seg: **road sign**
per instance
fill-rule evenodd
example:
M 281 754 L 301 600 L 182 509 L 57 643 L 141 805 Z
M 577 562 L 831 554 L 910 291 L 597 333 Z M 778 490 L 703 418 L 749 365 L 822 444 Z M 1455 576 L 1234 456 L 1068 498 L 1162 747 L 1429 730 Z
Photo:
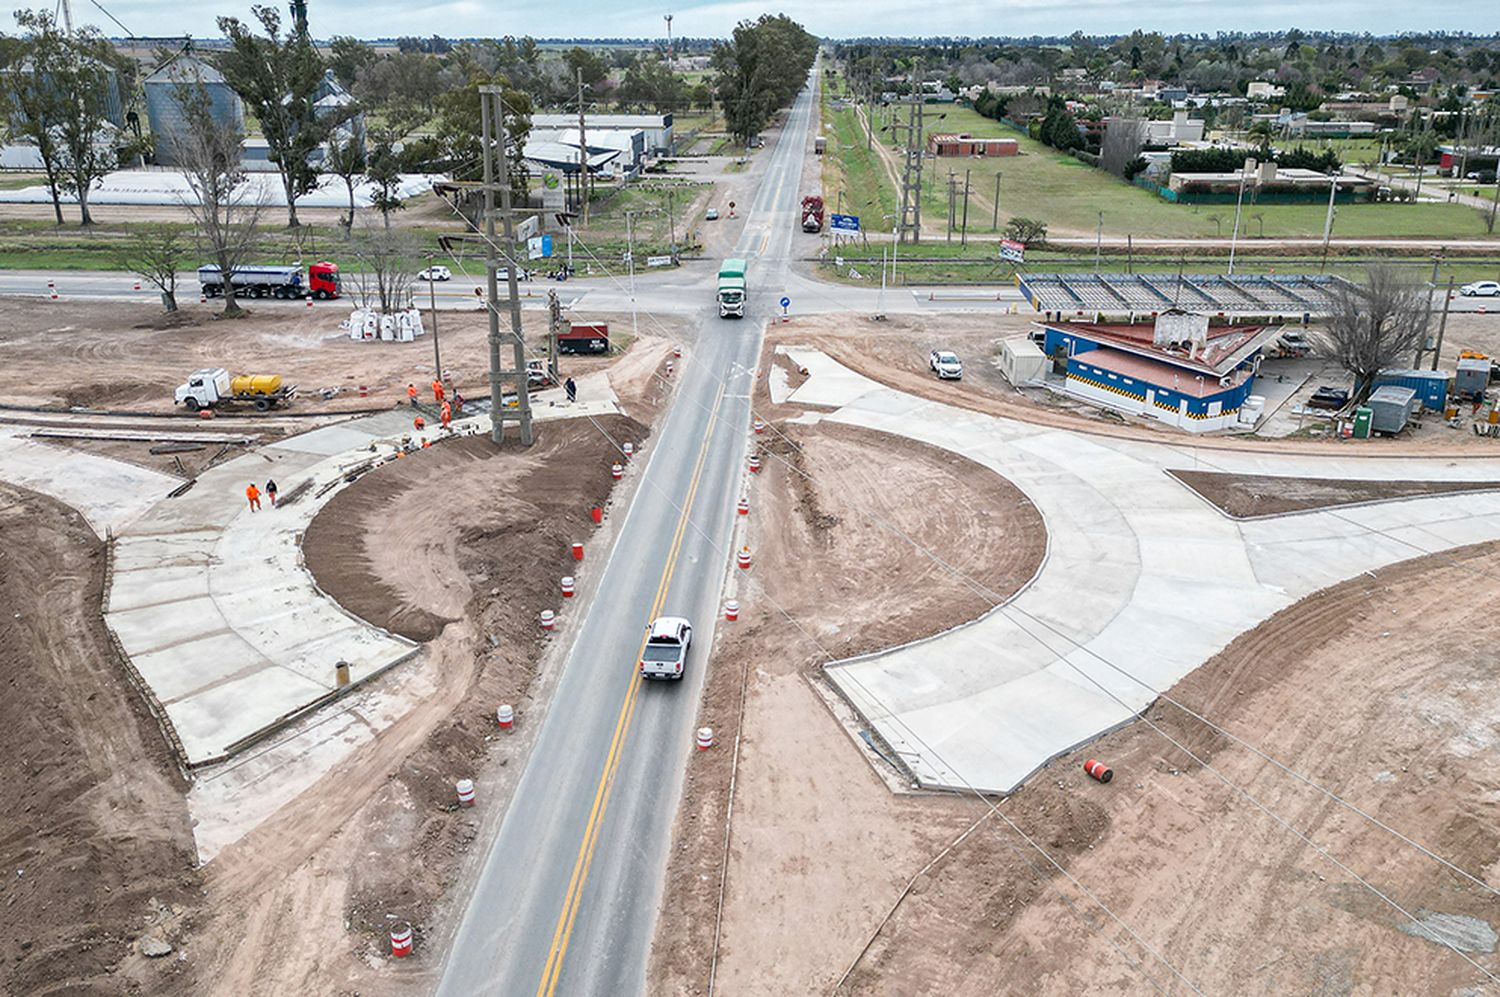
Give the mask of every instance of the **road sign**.
M 857 233 L 861 231 L 859 216 L 833 213 L 830 217 L 830 230 L 838 232 Z
M 791 299 L 787 296 L 783 296 L 780 300 L 780 305 L 783 309 L 787 309 L 791 303 Z
M 1007 239 L 1000 242 L 1000 259 L 1004 261 L 1018 263 L 1024 262 L 1025 243 Z
M 542 235 L 540 236 L 533 236 L 527 240 L 528 252 L 528 258 L 533 260 L 541 258 L 548 258 L 552 256 L 553 242 L 551 235 Z
M 672 265 L 672 258 L 669 254 L 665 256 L 649 256 L 647 259 L 647 267 L 659 267 Z

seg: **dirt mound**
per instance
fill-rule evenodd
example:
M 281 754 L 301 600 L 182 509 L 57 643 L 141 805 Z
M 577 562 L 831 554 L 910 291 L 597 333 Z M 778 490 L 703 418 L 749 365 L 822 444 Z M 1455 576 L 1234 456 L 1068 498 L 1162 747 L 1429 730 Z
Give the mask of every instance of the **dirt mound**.
M 442 443 L 416 458 L 388 464 L 341 491 L 315 516 L 303 539 L 304 560 L 320 586 L 347 610 L 376 625 L 419 641 L 433 640 L 446 624 L 461 617 L 475 593 L 490 593 L 513 601 L 543 594 L 516 590 L 514 582 L 556 574 L 557 555 L 588 529 L 588 508 L 606 502 L 612 482 L 607 471 L 615 456 L 609 438 L 641 440 L 645 427 L 618 415 L 599 420 L 599 427 L 585 420 L 541 425 L 534 448 L 497 450 L 486 436 L 473 436 Z M 487 563 L 480 551 L 526 549 L 521 562 Z M 597 474 L 579 473 L 581 468 L 596 468 Z
M 1470 491 L 1500 490 L 1500 482 L 1325 479 L 1183 470 L 1168 470 L 1170 474 L 1229 516 L 1244 519 L 1323 509 L 1368 502 Z
M 0 794 L 0 905 L 9 928 L 0 935 L 0 993 L 195 993 L 195 965 L 175 958 L 145 960 L 134 948 L 143 934 L 174 942 L 186 928 L 202 895 L 182 782 L 159 731 L 125 677 L 100 617 L 106 555 L 102 544 L 77 514 L 51 499 L 0 484 L 0 659 L 0 755 L 6 759 Z

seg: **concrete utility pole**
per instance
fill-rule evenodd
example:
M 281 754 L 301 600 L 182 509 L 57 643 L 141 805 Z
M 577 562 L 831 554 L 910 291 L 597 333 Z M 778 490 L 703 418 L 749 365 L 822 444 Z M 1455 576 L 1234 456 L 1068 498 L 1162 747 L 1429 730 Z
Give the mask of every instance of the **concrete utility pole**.
M 998 232 L 998 222 L 1000 203 L 1000 188 L 1002 172 L 997 171 L 995 178 L 995 192 L 993 208 L 992 231 Z
M 1241 168 L 1228 264 L 1227 274 L 1232 276 L 1234 272 L 1238 233 L 1240 229 L 1243 195 L 1247 180 L 1247 174 L 1256 168 L 1256 161 L 1248 158 L 1242 162 Z
M 518 265 L 514 258 L 513 213 L 507 150 L 508 145 L 502 87 L 486 85 L 479 88 L 481 104 L 484 208 L 486 243 L 486 267 L 487 303 L 489 316 L 490 390 L 493 441 L 497 446 L 503 443 L 505 422 L 518 422 L 521 443 L 529 447 L 534 441 L 527 377 L 518 283 Z M 510 335 L 514 368 L 502 367 L 501 348 L 504 334 L 501 330 L 496 270 L 500 261 L 496 244 L 495 220 L 498 214 L 501 222 L 510 305 Z M 504 384 L 508 380 L 514 384 L 517 407 L 512 413 L 504 404 Z M 496 210 L 495 195 L 498 188 L 501 207 Z
M 559 337 L 567 323 L 561 318 L 561 305 L 555 290 L 549 290 L 548 295 L 549 321 L 549 331 L 547 339 L 547 357 L 548 371 L 553 384 L 561 383 L 559 355 Z
M 966 247 L 967 243 L 967 228 L 970 191 L 970 177 L 971 173 L 970 169 L 966 169 L 964 183 L 964 193 L 962 214 L 961 237 L 961 245 Z
M 951 244 L 953 234 L 955 226 L 956 204 L 956 174 L 950 169 L 947 179 L 947 214 L 946 241 Z
M 912 74 L 914 91 L 908 102 L 908 119 L 905 125 L 895 124 L 893 118 L 892 131 L 905 131 L 906 145 L 902 179 L 901 204 L 898 228 L 898 241 L 920 243 L 923 140 L 923 123 L 924 102 L 919 69 L 914 66 Z
M 581 66 L 577 72 L 577 87 L 580 157 L 580 179 L 578 187 L 580 191 L 580 211 L 582 223 L 585 228 L 588 223 L 589 201 L 591 177 L 588 166 L 588 158 L 585 125 L 585 107 L 583 95 L 583 82 Z
M 1325 228 L 1322 244 L 1322 257 L 1320 265 L 1320 271 L 1326 270 L 1326 266 L 1335 211 L 1335 201 L 1339 174 L 1336 170 L 1330 176 L 1330 192 L 1325 221 Z
M 1432 274 L 1429 283 L 1429 293 L 1427 301 L 1427 328 L 1431 328 L 1434 305 L 1434 299 L 1436 291 L 1441 261 L 1440 255 L 1434 255 L 1433 260 Z M 1413 362 L 1413 369 L 1420 369 L 1422 365 L 1422 359 L 1425 352 L 1425 346 L 1426 336 L 1418 343 Z
M 1102 210 L 1098 212 L 1098 226 L 1096 232 L 1096 249 L 1095 260 L 1096 272 L 1101 264 L 1102 240 L 1102 228 L 1104 213 Z
M 438 317 L 435 302 L 435 281 L 431 279 L 430 274 L 428 279 L 430 308 L 432 316 L 432 330 L 434 351 L 435 375 L 437 380 L 442 381 L 442 369 L 439 348 L 438 325 Z M 431 268 L 433 257 L 429 253 L 428 260 Z
M 1444 337 L 1454 291 L 1455 279 L 1450 276 L 1445 295 L 1444 305 L 1435 348 L 1432 353 L 1431 370 L 1437 371 L 1443 345 Z

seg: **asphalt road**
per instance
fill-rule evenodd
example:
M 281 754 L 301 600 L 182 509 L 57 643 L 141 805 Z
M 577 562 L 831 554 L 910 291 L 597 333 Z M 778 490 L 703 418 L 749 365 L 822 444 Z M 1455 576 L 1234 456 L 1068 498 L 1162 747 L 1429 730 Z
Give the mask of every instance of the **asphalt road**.
M 751 315 L 744 320 L 718 319 L 708 270 L 686 291 L 701 321 L 697 342 L 687 351 L 672 409 L 642 455 L 643 476 L 562 673 L 525 772 L 476 881 L 437 990 L 441 995 L 642 994 L 677 801 L 693 747 L 695 720 L 725 572 L 746 452 L 752 379 L 767 320 L 782 295 L 798 210 L 798 189 L 814 103 L 808 90 L 796 101 L 747 214 L 735 251 L 750 259 Z M 655 615 L 682 615 L 695 622 L 694 645 L 681 683 L 643 683 L 637 676 L 637 658 L 647 623 Z

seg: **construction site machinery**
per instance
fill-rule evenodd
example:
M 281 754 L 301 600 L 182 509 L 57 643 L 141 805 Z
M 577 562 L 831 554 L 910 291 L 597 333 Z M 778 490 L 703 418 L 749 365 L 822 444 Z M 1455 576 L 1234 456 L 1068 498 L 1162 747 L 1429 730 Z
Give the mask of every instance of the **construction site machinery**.
M 801 215 L 801 222 L 802 230 L 806 233 L 816 233 L 822 231 L 824 220 L 824 203 L 821 196 L 812 195 L 802 198 Z
M 190 412 L 236 403 L 252 404 L 257 411 L 266 411 L 291 402 L 296 393 L 296 385 L 285 384 L 281 375 L 249 375 L 231 376 L 225 368 L 208 368 L 193 372 L 183 384 L 176 388 L 174 403 L 183 405 Z
M 724 261 L 718 273 L 717 298 L 720 317 L 744 317 L 747 297 L 746 264 L 745 259 L 731 258 Z
M 326 261 L 310 264 L 305 281 L 301 266 L 241 266 L 231 270 L 230 281 L 237 296 L 251 298 L 272 297 L 282 299 L 300 299 L 311 296 L 322 301 L 340 297 L 339 273 L 337 265 Z M 223 295 L 223 278 L 218 265 L 208 265 L 199 268 L 197 272 L 202 293 L 208 298 Z

